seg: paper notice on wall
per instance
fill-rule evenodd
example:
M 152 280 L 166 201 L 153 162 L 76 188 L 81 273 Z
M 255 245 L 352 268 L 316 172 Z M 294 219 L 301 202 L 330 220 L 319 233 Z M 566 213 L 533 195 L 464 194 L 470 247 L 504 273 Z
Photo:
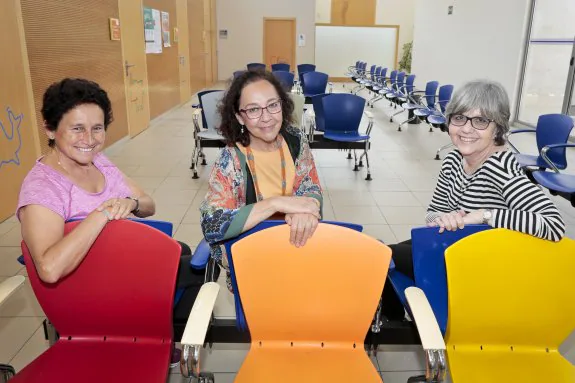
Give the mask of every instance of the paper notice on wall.
M 159 10 L 149 9 L 149 13 L 145 11 L 149 8 L 144 8 L 144 23 L 145 29 L 146 49 L 146 53 L 155 54 L 162 53 L 162 35 L 161 18 L 161 14 Z
M 169 17 L 169 13 L 167 12 L 161 12 L 161 23 L 162 27 L 163 45 L 165 47 L 171 47 L 170 36 Z

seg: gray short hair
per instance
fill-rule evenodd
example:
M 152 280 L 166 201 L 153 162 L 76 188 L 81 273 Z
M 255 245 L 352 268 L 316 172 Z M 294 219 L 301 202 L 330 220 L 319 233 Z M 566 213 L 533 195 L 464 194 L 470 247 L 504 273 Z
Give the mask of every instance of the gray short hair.
M 500 83 L 487 80 L 476 80 L 465 84 L 457 90 L 446 108 L 446 117 L 449 122 L 452 115 L 465 113 L 471 110 L 478 109 L 483 116 L 495 121 L 496 126 L 495 136 L 494 140 L 496 145 L 501 145 L 505 144 L 505 135 L 509 130 L 510 108 L 509 98 L 506 91 Z

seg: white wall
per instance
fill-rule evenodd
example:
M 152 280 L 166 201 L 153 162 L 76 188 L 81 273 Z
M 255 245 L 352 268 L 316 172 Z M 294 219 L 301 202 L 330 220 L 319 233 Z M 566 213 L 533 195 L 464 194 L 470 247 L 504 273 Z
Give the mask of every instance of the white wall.
M 416 0 L 377 0 L 376 7 L 376 24 L 381 25 L 400 25 L 400 31 L 398 47 L 398 61 L 401 60 L 403 48 L 403 44 L 407 43 L 413 40 L 414 23 L 415 13 L 415 6 Z
M 250 62 L 263 62 L 263 17 L 296 17 L 296 34 L 304 33 L 306 37 L 306 47 L 296 47 L 296 63 L 314 63 L 315 41 L 315 0 L 217 0 L 217 22 L 218 30 L 224 29 L 228 31 L 228 39 L 220 39 L 218 34 L 218 71 L 220 80 L 228 79 L 235 70 L 244 69 L 246 64 Z
M 422 89 L 427 81 L 436 80 L 443 84 L 451 83 L 457 87 L 467 81 L 480 78 L 485 78 L 501 82 L 507 91 L 514 107 L 524 44 L 529 6 L 529 0 L 416 0 L 412 72 L 417 75 L 416 85 Z M 448 15 L 448 5 L 454 5 L 453 15 Z
M 331 22 L 331 0 L 316 0 L 315 18 L 315 22 L 318 23 L 326 23 L 326 24 Z

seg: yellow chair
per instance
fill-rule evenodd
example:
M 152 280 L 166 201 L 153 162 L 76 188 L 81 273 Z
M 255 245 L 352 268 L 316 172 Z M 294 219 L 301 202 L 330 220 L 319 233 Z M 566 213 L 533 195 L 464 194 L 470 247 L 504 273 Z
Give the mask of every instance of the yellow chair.
M 364 341 L 380 298 L 390 261 L 391 250 L 378 241 L 354 230 L 328 224 L 319 224 L 314 235 L 304 247 L 297 248 L 289 243 L 289 225 L 273 227 L 253 234 L 233 244 L 233 257 L 238 286 L 251 336 L 251 348 L 236 377 L 235 383 L 330 382 L 381 382 L 381 377 L 365 352 Z
M 504 229 L 496 229 L 475 234 L 456 243 L 447 249 L 445 255 L 449 293 L 448 303 L 449 313 L 447 330 L 445 340 L 450 373 L 454 383 L 512 383 L 547 383 L 575 382 L 575 367 L 559 353 L 559 346 L 575 328 L 575 241 L 566 238 L 556 243 Z M 429 326 L 429 314 L 417 315 L 425 305 L 422 301 L 422 291 L 415 288 L 408 288 L 406 292 L 411 307 L 416 307 L 414 315 L 419 330 L 425 332 L 422 341 L 432 338 L 437 343 L 424 349 L 439 348 L 433 326 Z

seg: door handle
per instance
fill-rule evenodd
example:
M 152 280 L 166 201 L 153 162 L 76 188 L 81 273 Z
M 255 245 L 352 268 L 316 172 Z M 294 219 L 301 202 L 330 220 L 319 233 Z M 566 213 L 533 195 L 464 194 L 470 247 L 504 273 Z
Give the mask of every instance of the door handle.
M 127 60 L 125 62 L 125 67 L 126 77 L 129 76 L 129 68 L 136 66 L 136 64 L 129 64 Z

